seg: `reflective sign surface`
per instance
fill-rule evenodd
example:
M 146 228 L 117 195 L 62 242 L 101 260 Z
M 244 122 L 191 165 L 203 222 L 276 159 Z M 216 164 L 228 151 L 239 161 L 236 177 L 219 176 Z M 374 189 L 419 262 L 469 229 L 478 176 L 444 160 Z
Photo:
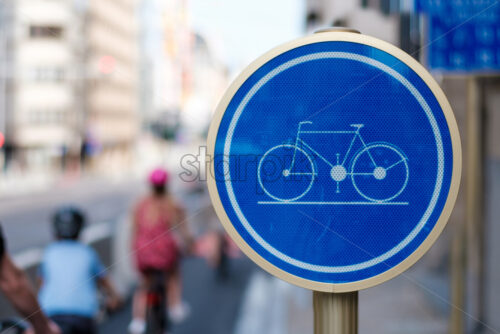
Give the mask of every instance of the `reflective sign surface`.
M 429 87 L 415 71 L 402 61 L 388 53 L 372 46 L 344 41 L 326 41 L 295 47 L 269 59 L 249 75 L 228 99 L 214 133 L 213 172 L 217 201 L 224 211 L 223 220 L 230 220 L 232 235 L 237 234 L 237 242 L 252 250 L 252 255 L 267 266 L 305 280 L 335 285 L 362 281 L 379 275 L 397 266 L 413 254 L 434 230 L 448 199 L 453 173 L 453 152 L 451 132 L 442 107 Z

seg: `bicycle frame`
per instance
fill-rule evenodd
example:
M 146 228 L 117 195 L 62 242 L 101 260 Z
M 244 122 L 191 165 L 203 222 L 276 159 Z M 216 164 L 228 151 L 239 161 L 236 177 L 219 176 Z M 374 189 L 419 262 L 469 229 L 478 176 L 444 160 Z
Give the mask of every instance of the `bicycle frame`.
M 356 128 L 355 130 L 347 131 L 304 131 L 301 129 L 304 124 L 312 124 L 312 121 L 304 121 L 299 123 L 295 143 L 295 147 L 290 168 L 288 170 L 290 175 L 311 175 L 311 173 L 293 173 L 292 170 L 295 164 L 296 153 L 299 143 L 317 156 L 332 168 L 336 165 L 339 165 L 344 167 L 347 160 L 351 153 L 354 143 L 358 137 L 364 149 L 367 146 L 360 133 L 360 129 L 365 125 L 361 124 L 351 124 L 352 127 Z M 314 149 L 301 138 L 300 137 L 301 134 L 354 134 L 343 160 L 340 164 L 340 153 L 336 153 L 337 161 L 335 165 Z M 375 167 L 378 167 L 374 159 L 368 150 L 368 154 L 371 160 Z M 352 175 L 352 172 L 347 172 L 347 175 Z

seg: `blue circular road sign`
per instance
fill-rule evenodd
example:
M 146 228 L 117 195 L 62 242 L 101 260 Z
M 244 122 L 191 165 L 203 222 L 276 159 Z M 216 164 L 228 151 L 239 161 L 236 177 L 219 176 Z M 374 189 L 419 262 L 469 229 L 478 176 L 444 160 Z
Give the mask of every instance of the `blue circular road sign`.
M 448 220 L 458 191 L 461 168 L 461 154 L 459 134 L 451 108 L 442 91 L 427 71 L 411 57 L 396 47 L 368 36 L 347 32 L 325 32 L 294 41 L 272 50 L 249 66 L 231 85 L 219 105 L 211 126 L 208 142 L 211 162 L 209 189 L 216 210 L 227 231 L 245 253 L 272 274 L 303 287 L 321 291 L 340 292 L 357 290 L 378 284 L 395 276 L 417 261 L 434 242 Z

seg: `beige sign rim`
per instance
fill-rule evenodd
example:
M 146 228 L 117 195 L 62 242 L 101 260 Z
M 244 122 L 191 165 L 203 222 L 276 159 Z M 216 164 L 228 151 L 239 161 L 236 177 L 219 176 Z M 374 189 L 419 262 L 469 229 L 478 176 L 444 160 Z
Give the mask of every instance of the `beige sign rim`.
M 250 64 L 232 83 L 226 91 L 218 105 L 211 123 L 207 140 L 207 158 L 211 170 L 207 174 L 207 180 L 210 197 L 215 210 L 225 229 L 241 250 L 258 265 L 271 274 L 288 282 L 307 289 L 326 292 L 347 292 L 360 290 L 380 284 L 402 273 L 419 260 L 428 250 L 432 246 L 443 230 L 450 216 L 456 200 L 460 184 L 462 161 L 462 154 L 458 127 L 451 107 L 441 88 L 427 70 L 412 57 L 400 49 L 384 41 L 365 35 L 355 33 L 334 31 L 335 32 L 325 32 L 300 38 L 277 47 L 268 52 Z M 236 230 L 228 217 L 220 199 L 215 179 L 213 173 L 214 169 L 215 144 L 220 123 L 229 104 L 235 94 L 244 82 L 257 70 L 268 61 L 283 53 L 295 48 L 306 45 L 326 41 L 340 41 L 351 42 L 370 46 L 381 50 L 395 57 L 407 65 L 425 82 L 436 98 L 444 113 L 449 129 L 452 143 L 453 161 L 452 175 L 448 197 L 441 213 L 433 229 L 419 247 L 408 257 L 397 265 L 378 275 L 359 281 L 347 283 L 327 283 L 308 280 L 289 273 L 277 267 L 266 260 L 249 246 Z

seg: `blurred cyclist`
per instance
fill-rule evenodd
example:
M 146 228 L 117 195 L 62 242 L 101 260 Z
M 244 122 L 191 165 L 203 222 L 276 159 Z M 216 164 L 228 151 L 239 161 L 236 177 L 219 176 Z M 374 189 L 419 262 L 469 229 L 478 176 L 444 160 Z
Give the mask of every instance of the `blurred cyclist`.
M 151 271 L 165 271 L 167 298 L 170 319 L 174 322 L 181 322 L 189 315 L 189 309 L 187 304 L 182 302 L 182 292 L 179 265 L 181 252 L 178 237 L 173 233 L 178 230 L 186 246 L 190 249 L 192 245 L 192 238 L 186 223 L 184 211 L 169 194 L 168 189 L 169 174 L 165 169 L 159 168 L 151 172 L 148 180 L 151 187 L 151 193 L 142 198 L 135 207 L 133 219 L 133 249 L 135 254 L 137 268 L 141 275 L 141 283 L 134 296 L 133 311 L 133 319 L 129 327 L 130 333 L 142 333 L 145 328 L 146 294 L 152 282 Z
M 23 271 L 20 270 L 12 261 L 6 250 L 6 246 L 1 227 L 0 228 L 0 289 L 12 304 L 17 311 L 30 322 L 36 334 L 57 334 L 61 333 L 55 324 L 47 318 L 44 312 L 42 312 L 34 293 L 32 287 Z
M 43 257 L 40 269 L 41 290 L 39 294 L 40 302 L 44 311 L 60 326 L 63 334 L 92 334 L 97 332 L 94 318 L 99 308 L 97 292 L 97 286 L 101 287 L 109 298 L 108 307 L 112 309 L 117 307 L 121 302 L 110 280 L 106 277 L 104 268 L 96 252 L 90 247 L 77 240 L 85 222 L 84 214 L 75 207 L 63 207 L 56 212 L 53 219 L 54 230 L 57 241 L 48 246 Z

